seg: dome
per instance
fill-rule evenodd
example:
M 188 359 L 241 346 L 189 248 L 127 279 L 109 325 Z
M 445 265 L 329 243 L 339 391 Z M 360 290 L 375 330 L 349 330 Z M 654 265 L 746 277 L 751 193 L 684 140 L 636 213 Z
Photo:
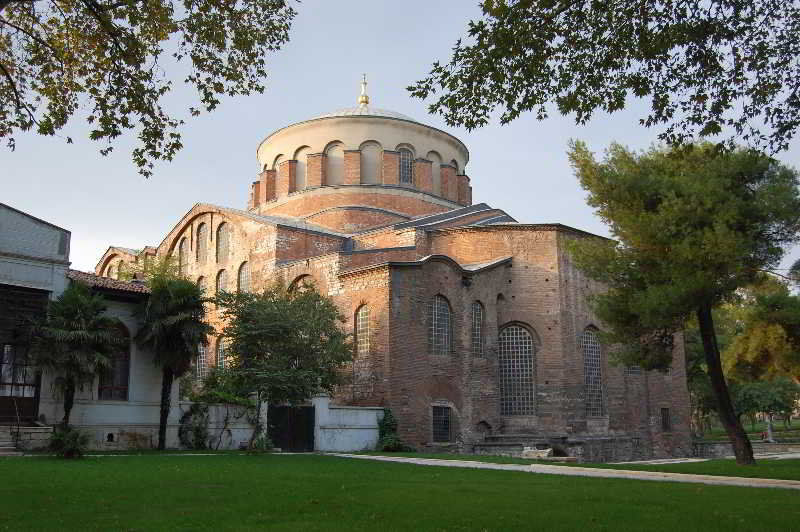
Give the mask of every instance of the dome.
M 396 119 L 419 123 L 419 122 L 408 116 L 397 112 L 385 109 L 377 108 L 366 105 L 360 105 L 356 107 L 341 109 L 328 113 L 322 114 L 307 120 L 314 120 L 328 118 L 355 116 L 359 116 L 378 117 Z

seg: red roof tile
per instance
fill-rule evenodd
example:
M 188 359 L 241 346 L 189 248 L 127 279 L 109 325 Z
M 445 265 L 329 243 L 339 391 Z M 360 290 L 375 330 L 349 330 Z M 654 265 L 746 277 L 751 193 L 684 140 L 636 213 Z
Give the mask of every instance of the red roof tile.
M 150 289 L 144 282 L 136 281 L 124 281 L 105 277 L 101 277 L 93 274 L 70 269 L 67 273 L 67 277 L 72 280 L 77 281 L 92 287 L 125 292 L 130 292 L 146 294 L 150 293 Z

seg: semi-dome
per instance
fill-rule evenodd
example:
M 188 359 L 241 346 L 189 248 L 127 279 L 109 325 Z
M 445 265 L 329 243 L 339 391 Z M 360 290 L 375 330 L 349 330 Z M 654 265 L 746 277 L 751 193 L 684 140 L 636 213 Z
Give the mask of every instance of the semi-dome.
M 357 106 L 324 114 L 286 126 L 272 133 L 258 145 L 257 156 L 262 173 L 258 181 L 252 184 L 249 209 L 260 214 L 298 217 L 303 219 L 315 217 L 337 219 L 330 227 L 343 232 L 397 220 L 397 216 L 405 218 L 438 213 L 471 204 L 471 188 L 464 169 L 470 157 L 466 146 L 453 135 L 397 112 L 370 106 L 364 78 Z

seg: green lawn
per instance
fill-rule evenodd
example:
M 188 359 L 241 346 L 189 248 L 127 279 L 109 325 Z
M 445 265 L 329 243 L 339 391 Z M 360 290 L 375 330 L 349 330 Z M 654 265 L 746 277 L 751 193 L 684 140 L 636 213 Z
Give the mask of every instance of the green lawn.
M 227 455 L 211 456 L 112 456 L 65 461 L 49 457 L 13 458 L 0 459 L 0 529 L 13 530 L 350 530 L 615 530 L 748 530 L 800 530 L 800 508 L 797 491 L 535 475 L 518 472 L 429 467 L 312 455 Z
M 789 427 L 785 426 L 783 420 L 775 420 L 773 423 L 773 436 L 778 441 L 789 439 L 800 439 L 800 420 L 794 419 Z M 761 435 L 767 431 L 767 426 L 766 422 L 759 422 L 752 424 L 748 420 L 742 419 L 742 426 L 747 433 L 751 441 L 762 441 Z M 725 441 L 729 438 L 723 426 L 714 425 L 711 430 L 707 432 L 703 435 L 703 439 Z

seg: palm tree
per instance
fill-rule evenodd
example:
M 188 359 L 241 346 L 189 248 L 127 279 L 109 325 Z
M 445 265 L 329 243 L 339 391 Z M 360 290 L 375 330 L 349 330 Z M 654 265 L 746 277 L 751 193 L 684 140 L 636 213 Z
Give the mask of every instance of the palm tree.
M 64 429 L 68 427 L 76 390 L 81 390 L 85 385 L 93 382 L 98 373 L 110 366 L 111 354 L 126 341 L 119 333 L 121 322 L 117 319 L 105 315 L 106 303 L 102 296 L 93 292 L 86 285 L 73 281 L 57 299 L 49 304 L 45 322 L 34 325 L 31 352 L 34 364 L 43 369 L 50 369 L 56 376 L 53 386 L 63 397 L 64 416 L 62 422 Z
M 137 342 L 141 347 L 153 350 L 155 363 L 162 368 L 162 379 L 158 449 L 162 451 L 165 447 L 167 421 L 170 407 L 172 383 L 188 371 L 193 360 L 198 356 L 199 346 L 207 344 L 207 337 L 214 329 L 204 321 L 204 304 L 206 300 L 202 294 L 202 289 L 189 280 L 167 276 L 155 276 L 149 280 L 151 291 L 150 296 L 141 309 L 143 323 L 137 335 Z

